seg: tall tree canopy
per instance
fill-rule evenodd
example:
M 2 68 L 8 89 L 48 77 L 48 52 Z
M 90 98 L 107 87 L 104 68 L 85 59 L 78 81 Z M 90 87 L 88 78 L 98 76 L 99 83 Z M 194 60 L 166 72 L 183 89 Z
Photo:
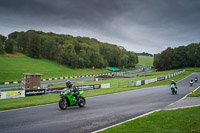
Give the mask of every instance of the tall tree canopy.
M 47 33 L 40 31 L 30 30 L 26 32 L 14 32 L 9 34 L 8 37 L 7 48 L 7 52 L 12 52 L 15 50 L 23 53 L 33 58 L 44 58 L 52 60 L 62 64 L 67 65 L 74 68 L 80 68 L 91 67 L 102 68 L 107 66 L 116 67 L 133 67 L 137 62 L 137 55 L 133 52 L 127 51 L 124 47 L 111 44 L 107 43 L 103 43 L 93 38 L 83 37 L 74 37 L 70 35 L 56 34 L 51 32 Z
M 156 69 L 161 70 L 167 70 L 176 68 L 191 67 L 200 67 L 200 43 L 193 43 L 186 46 L 180 46 L 176 48 L 172 49 L 173 48 L 168 48 L 160 53 L 161 54 L 154 55 L 154 65 Z

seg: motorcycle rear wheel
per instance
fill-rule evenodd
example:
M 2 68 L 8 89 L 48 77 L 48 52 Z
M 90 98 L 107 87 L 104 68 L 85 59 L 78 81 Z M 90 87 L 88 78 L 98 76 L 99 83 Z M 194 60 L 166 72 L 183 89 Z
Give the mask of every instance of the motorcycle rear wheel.
M 67 105 L 67 100 L 62 98 L 61 98 L 59 102 L 59 105 L 60 109 L 65 110 L 67 109 L 68 103 Z

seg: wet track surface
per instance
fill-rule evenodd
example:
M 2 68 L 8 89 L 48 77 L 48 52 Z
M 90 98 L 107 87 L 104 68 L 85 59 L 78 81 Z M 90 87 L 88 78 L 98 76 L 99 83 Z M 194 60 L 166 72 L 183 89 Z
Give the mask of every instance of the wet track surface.
M 74 107 L 70 107 L 64 111 L 59 109 L 58 103 L 41 106 L 15 110 L 8 111 L 4 111 L 0 112 L 0 132 L 3 133 L 35 133 L 46 132 L 50 133 L 69 132 L 84 132 L 82 133 L 90 132 L 112 125 L 123 121 L 140 115 L 151 111 L 164 108 L 168 105 L 178 100 L 183 97 L 193 89 L 197 88 L 200 84 L 200 80 L 191 87 L 189 84 L 189 80 L 197 75 L 200 79 L 200 73 L 193 73 L 192 75 L 177 83 L 178 89 L 178 95 L 172 95 L 168 85 L 166 86 L 160 86 L 124 92 L 94 97 L 90 98 L 86 98 L 86 105 L 84 108 Z

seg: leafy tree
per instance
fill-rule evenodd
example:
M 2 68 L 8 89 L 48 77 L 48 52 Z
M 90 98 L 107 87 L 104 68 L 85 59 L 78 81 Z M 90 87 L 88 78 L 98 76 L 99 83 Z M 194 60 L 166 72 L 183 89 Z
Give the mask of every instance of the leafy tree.
M 16 43 L 13 39 L 9 39 L 5 41 L 5 51 L 8 53 L 13 53 L 14 51 L 14 47 L 16 44 Z
M 153 63 L 154 67 L 158 69 L 159 70 L 161 70 L 160 61 L 161 63 L 160 59 L 161 61 L 161 54 L 159 53 L 160 54 L 155 54 L 154 57 L 154 62 Z
M 128 55 L 124 54 L 121 58 L 120 62 L 120 66 L 121 68 L 126 67 L 128 67 L 128 59 L 129 59 Z
M 185 46 L 181 46 L 179 47 L 174 49 L 174 55 L 172 65 L 173 68 L 178 68 L 187 67 L 188 65 L 187 52 L 186 54 L 187 48 Z
M 40 58 L 40 53 L 41 47 L 40 40 L 41 42 L 40 37 L 35 31 L 29 31 L 28 34 L 29 41 L 28 48 L 28 55 L 33 58 Z
M 3 45 L 5 44 L 3 42 L 0 38 L 0 54 L 4 53 Z
M 6 37 L 0 34 L 0 40 L 2 40 L 3 44 L 6 40 Z
M 56 49 L 58 45 L 56 42 L 56 40 L 52 38 L 49 38 L 45 40 L 43 45 L 42 48 L 42 52 L 41 52 L 43 57 L 45 57 L 45 58 L 54 60 L 56 55 Z
M 172 64 L 174 55 L 174 52 L 172 48 L 170 47 L 167 48 L 167 49 L 162 52 L 161 53 L 160 58 L 163 60 L 160 60 L 160 69 L 163 70 L 168 70 L 172 68 Z
M 135 53 L 133 52 L 128 52 L 128 66 L 133 67 L 134 67 L 137 62 L 137 57 Z
M 16 39 L 19 32 L 15 31 L 16 32 L 13 32 L 8 35 L 8 39 Z
M 23 32 L 19 32 L 21 33 L 18 33 L 16 40 L 17 40 L 17 47 L 18 51 L 26 54 L 28 51 L 28 47 L 29 41 L 27 33 Z

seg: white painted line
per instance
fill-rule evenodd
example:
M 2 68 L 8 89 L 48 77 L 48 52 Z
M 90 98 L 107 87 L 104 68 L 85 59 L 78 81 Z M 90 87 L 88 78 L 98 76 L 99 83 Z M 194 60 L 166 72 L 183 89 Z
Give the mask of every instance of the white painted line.
M 200 104 L 196 104 L 198 105 L 185 106 L 173 108 L 167 109 L 162 109 L 165 110 L 174 110 L 187 108 L 196 107 L 200 106 Z

